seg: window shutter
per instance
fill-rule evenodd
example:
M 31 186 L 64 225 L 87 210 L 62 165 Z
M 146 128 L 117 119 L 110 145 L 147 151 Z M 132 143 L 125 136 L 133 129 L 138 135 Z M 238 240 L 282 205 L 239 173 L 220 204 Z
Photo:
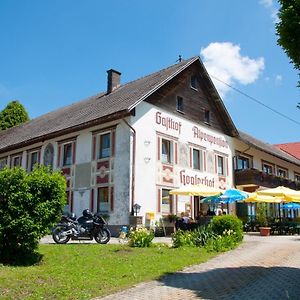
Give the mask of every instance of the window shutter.
M 114 156 L 115 156 L 115 146 L 116 138 L 115 140 L 116 133 L 115 135 L 115 130 L 113 130 L 111 135 L 112 139 L 112 151 L 111 155 Z
M 73 155 L 72 159 L 72 163 L 75 164 L 76 160 L 76 142 L 73 142 L 72 145 L 72 152 L 73 150 L 72 157 Z
M 226 156 L 225 160 L 226 168 L 226 172 L 225 176 L 228 176 L 229 174 L 229 170 L 228 159 Z
M 192 147 L 190 147 L 190 168 L 193 168 L 193 163 L 192 158 L 193 160 L 192 155 L 192 150 L 193 152 Z
M 110 190 L 110 210 L 113 211 L 114 209 L 114 187 L 111 187 Z
M 95 134 L 93 137 L 93 141 L 92 144 L 93 142 L 92 149 L 92 159 L 95 160 L 96 158 L 96 140 L 97 136 Z
M 157 212 L 160 213 L 161 211 L 161 189 L 158 189 L 157 192 Z
M 161 139 L 160 137 L 157 137 L 157 159 L 159 162 L 160 158 L 160 153 Z
M 27 153 L 26 158 L 26 170 L 29 171 L 29 159 L 30 155 L 31 154 Z
M 94 189 L 91 189 L 91 202 L 90 207 L 92 212 L 94 212 Z
M 218 159 L 216 154 L 215 157 L 215 173 L 218 174 Z
M 178 144 L 179 143 L 175 142 L 175 164 L 178 164 Z
M 206 172 L 206 151 L 203 151 L 203 171 Z
M 60 167 L 61 166 L 60 162 L 61 150 L 61 145 L 59 145 L 58 148 L 57 165 L 57 167 Z
M 70 211 L 73 212 L 74 212 L 73 209 L 73 191 L 71 191 L 70 194 L 70 201 L 69 199 L 70 203 Z

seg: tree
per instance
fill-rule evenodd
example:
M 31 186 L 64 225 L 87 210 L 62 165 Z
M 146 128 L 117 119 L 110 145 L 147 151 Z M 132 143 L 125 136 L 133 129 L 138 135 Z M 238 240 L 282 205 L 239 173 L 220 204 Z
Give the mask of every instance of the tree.
M 279 45 L 283 48 L 285 52 L 290 59 L 293 64 L 295 69 L 300 71 L 300 7 L 300 0 L 278 0 L 281 6 L 278 13 L 279 21 L 276 25 L 277 34 L 279 37 L 277 41 Z M 300 87 L 300 79 L 298 82 L 298 87 Z M 300 103 L 298 103 L 298 108 L 300 108 Z M 300 72 L 299 73 L 300 78 Z
M 6 168 L 0 171 L 0 263 L 8 264 L 29 265 L 37 262 L 41 259 L 41 255 L 36 252 L 40 238 L 44 236 L 61 215 L 63 207 L 66 202 L 66 182 L 64 177 L 59 171 L 53 172 L 48 168 L 41 166 L 34 169 L 31 173 L 27 174 L 25 170 L 21 168 L 16 168 L 10 169 Z
M 4 130 L 18 125 L 23 123 L 29 121 L 29 117 L 27 112 L 24 107 L 20 102 L 15 100 L 16 101 L 11 101 L 0 113 L 0 130 Z

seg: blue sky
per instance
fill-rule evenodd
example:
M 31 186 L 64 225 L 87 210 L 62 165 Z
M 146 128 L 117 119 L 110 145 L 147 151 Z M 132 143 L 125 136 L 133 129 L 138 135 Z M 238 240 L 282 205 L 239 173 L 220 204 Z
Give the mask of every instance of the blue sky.
M 192 0 L 184 1 L 174 0 L 152 1 L 130 0 L 103 1 L 95 0 L 44 0 L 1 0 L 0 5 L 0 110 L 10 101 L 16 98 L 24 105 L 32 118 L 95 94 L 106 89 L 106 70 L 112 68 L 122 71 L 122 83 L 127 82 L 158 70 L 174 63 L 180 54 L 185 58 L 200 54 L 210 73 L 278 111 L 299 122 L 300 110 L 296 109 L 300 91 L 296 86 L 298 78 L 296 72 L 281 48 L 277 46 L 274 25 L 275 13 L 278 6 L 276 2 L 271 0 L 229 0 L 225 1 L 209 0 Z M 300 126 L 273 113 L 240 94 L 217 83 L 217 87 L 234 122 L 238 128 L 260 139 L 270 143 L 294 142 L 300 140 L 299 130 Z

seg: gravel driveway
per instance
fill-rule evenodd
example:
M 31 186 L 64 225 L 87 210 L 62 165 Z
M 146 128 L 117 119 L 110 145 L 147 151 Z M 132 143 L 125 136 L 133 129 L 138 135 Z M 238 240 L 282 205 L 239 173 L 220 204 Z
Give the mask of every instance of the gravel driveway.
M 280 236 L 262 237 L 255 235 L 246 235 L 244 243 L 238 248 L 234 250 L 220 255 L 205 263 L 187 268 L 181 272 L 165 276 L 160 281 L 152 281 L 140 284 L 135 287 L 116 294 L 111 295 L 102 299 L 110 300 L 114 299 L 131 300 L 137 299 L 141 300 L 148 299 L 154 300 L 159 299 L 178 299 L 182 300 L 195 299 L 249 299 L 253 300 L 260 299 L 300 299 L 300 236 Z

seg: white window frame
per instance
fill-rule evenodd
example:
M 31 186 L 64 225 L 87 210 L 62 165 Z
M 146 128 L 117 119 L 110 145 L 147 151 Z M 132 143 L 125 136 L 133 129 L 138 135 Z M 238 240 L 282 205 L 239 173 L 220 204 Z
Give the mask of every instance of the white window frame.
M 203 171 L 203 150 L 198 148 L 192 147 L 192 168 L 195 170 L 199 171 Z M 195 168 L 194 161 L 194 150 L 199 152 L 199 158 L 198 156 L 199 162 L 199 168 Z
M 69 141 L 69 142 L 62 143 L 61 146 L 61 164 L 60 162 L 61 167 L 69 167 L 73 165 L 73 154 L 74 150 L 73 147 L 75 146 L 73 141 Z M 70 164 L 65 164 L 65 150 L 64 150 L 66 146 L 67 146 L 70 145 L 71 147 L 71 153 Z
M 273 164 L 266 161 L 262 161 L 262 171 L 266 173 L 266 174 L 273 175 L 274 175 L 275 167 Z M 265 166 L 271 167 L 272 171 L 271 173 L 267 172 L 265 172 L 264 167 Z
M 184 112 L 184 98 L 180 96 L 177 96 L 176 99 L 176 111 L 182 113 Z M 179 102 L 181 102 L 180 104 L 179 106 Z
M 226 176 L 226 168 L 225 164 L 226 162 L 226 158 L 223 156 L 218 154 L 216 155 L 217 163 L 216 161 L 217 167 L 217 174 L 219 175 Z M 222 160 L 222 172 L 219 172 L 219 158 L 223 159 Z
M 277 176 L 282 178 L 286 178 L 287 180 L 288 176 L 288 169 L 278 166 L 277 167 Z M 281 172 L 282 170 L 285 174 L 285 176 L 280 175 L 279 172 Z
M 161 151 L 160 149 L 161 157 L 161 162 L 165 164 L 173 164 L 174 162 L 174 141 L 163 137 L 161 139 Z M 166 155 L 168 155 L 169 159 L 165 160 L 166 154 L 163 154 L 163 141 L 165 141 L 169 142 L 169 154 Z
M 196 75 L 192 75 L 190 78 L 190 87 L 195 90 L 198 91 L 197 84 L 197 76 Z M 193 84 L 193 79 L 195 79 L 194 83 L 195 81 L 195 86 L 193 86 L 192 82 Z
M 112 155 L 112 132 L 110 131 L 104 131 L 106 132 L 102 132 L 98 134 L 97 133 L 96 140 L 96 160 L 107 159 L 109 159 Z M 109 148 L 105 148 L 108 149 L 109 149 L 109 155 L 107 156 L 102 156 L 101 153 L 101 137 L 107 135 L 109 135 Z
M 12 155 L 11 158 L 11 167 L 22 167 L 22 154 L 18 154 L 16 155 Z M 20 164 L 16 166 L 15 165 L 14 163 L 16 158 L 20 158 L 19 159 Z
M 97 212 L 104 213 L 109 213 L 110 211 L 110 205 L 111 205 L 110 203 L 111 199 L 110 195 L 111 191 L 109 190 L 111 190 L 109 185 L 105 185 L 103 186 L 97 186 Z M 100 192 L 99 190 L 101 189 L 107 189 L 107 194 L 108 200 L 107 202 L 103 202 L 103 203 L 107 203 L 107 211 L 106 209 L 102 210 L 99 208 L 101 208 L 100 205 L 100 201 L 99 196 Z
M 37 164 L 41 163 L 39 161 L 39 152 L 41 151 L 37 150 L 32 150 L 34 151 L 28 151 L 28 163 L 27 161 L 28 170 L 26 171 L 31 172 L 33 170 L 34 166 L 37 162 Z M 32 155 L 35 154 L 35 152 L 37 156 L 37 160 L 35 164 L 32 164 Z

